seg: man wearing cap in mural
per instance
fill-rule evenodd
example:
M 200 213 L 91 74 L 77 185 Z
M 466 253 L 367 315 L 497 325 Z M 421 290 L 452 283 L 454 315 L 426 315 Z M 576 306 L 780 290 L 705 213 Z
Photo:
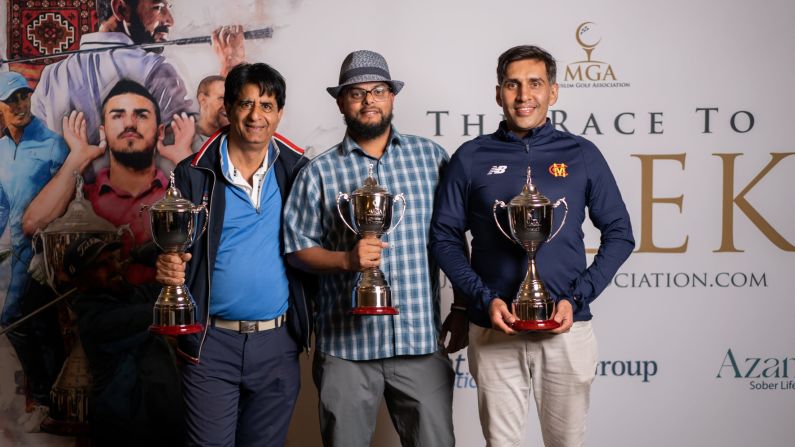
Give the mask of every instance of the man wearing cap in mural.
M 184 140 L 191 141 L 193 133 L 188 137 L 184 131 L 195 126 L 191 114 L 196 112 L 182 78 L 175 68 L 157 51 L 148 51 L 131 45 L 165 42 L 175 21 L 170 0 L 96 0 L 97 15 L 100 25 L 98 32 L 81 35 L 80 50 L 95 50 L 69 56 L 63 60 L 45 67 L 32 98 L 34 114 L 42 118 L 52 130 L 59 132 L 63 130 L 62 118 L 75 109 L 85 115 L 88 140 L 93 145 L 100 141 L 99 128 L 101 121 L 100 113 L 102 100 L 118 80 L 125 78 L 140 83 L 156 98 L 165 123 L 171 125 L 176 145 L 165 145 L 159 150 L 160 155 L 175 164 L 190 154 L 190 147 L 179 143 Z M 225 75 L 231 68 L 245 60 L 245 51 L 242 26 L 222 26 L 212 33 L 212 46 L 220 65 L 220 74 Z
M 141 84 L 124 79 L 116 83 L 102 103 L 101 145 L 89 145 L 86 136 L 86 126 L 82 113 L 73 112 L 65 119 L 64 135 L 71 151 L 62 168 L 34 200 L 25 215 L 25 229 L 29 232 L 43 227 L 64 213 L 75 192 L 74 172 L 83 172 L 92 160 L 103 155 L 106 145 L 109 151 L 110 166 L 98 172 L 96 180 L 84 186 L 84 193 L 97 215 L 117 226 L 129 224 L 134 235 L 134 240 L 125 239 L 124 256 L 136 255 L 135 262 L 130 263 L 125 272 L 126 279 L 135 285 L 155 281 L 154 258 L 156 251 L 151 243 L 148 214 L 141 211 L 142 206 L 152 204 L 163 197 L 169 183 L 162 171 L 155 166 L 156 145 L 163 137 L 164 127 L 155 98 Z M 190 139 L 182 144 L 190 146 Z
M 468 299 L 470 324 L 468 360 L 477 385 L 480 420 L 487 446 L 516 446 L 523 438 L 531 389 L 534 394 L 545 446 L 581 446 L 584 442 L 590 387 L 596 372 L 597 347 L 590 321 L 592 317 L 589 305 L 605 288 L 635 246 L 629 216 L 612 173 L 597 147 L 583 138 L 556 130 L 546 115 L 549 107 L 557 101 L 556 64 L 550 53 L 534 46 L 515 46 L 498 57 L 496 99 L 506 116 L 495 133 L 479 137 L 462 145 L 453 156 L 439 192 L 431 228 L 431 249 L 451 281 Z M 509 201 L 525 187 L 529 165 L 532 169 L 532 183 L 548 198 L 566 197 L 568 210 L 565 223 L 553 241 L 542 244 L 536 255 L 540 275 L 556 305 L 552 319 L 561 326 L 548 332 L 517 333 L 510 325 L 517 319 L 508 308 L 528 268 L 528 258 L 524 249 L 502 236 L 493 219 L 494 200 Z M 599 249 L 591 265 L 587 266 L 581 225 L 587 214 L 601 234 Z M 472 260 L 467 257 L 467 230 L 472 234 Z M 556 211 L 555 224 L 561 223 Z
M 427 139 L 399 133 L 392 123 L 393 102 L 405 83 L 391 79 L 386 60 L 378 53 L 361 49 L 350 54 L 342 62 L 338 86 L 327 89 L 336 102 L 348 128 L 342 142 L 314 158 L 298 176 L 285 209 L 285 251 L 291 264 L 320 276 L 320 288 L 316 301 L 316 345 L 313 374 L 319 394 L 319 410 L 322 438 L 326 446 L 369 446 L 381 400 L 385 399 L 395 427 L 404 445 L 433 446 L 452 446 L 454 442 L 451 411 L 453 383 L 451 362 L 438 343 L 440 317 L 439 270 L 427 249 L 427 235 L 438 179 L 449 159 L 445 149 Z M 377 183 L 393 194 L 405 193 L 407 205 L 402 222 L 389 235 L 389 245 L 374 238 L 359 238 L 345 226 L 337 212 L 336 203 L 338 192 L 350 193 L 362 186 L 372 164 Z M 380 266 L 391 288 L 392 303 L 400 309 L 398 315 L 351 315 L 351 292 L 359 271 Z
M 48 293 L 36 293 L 31 290 L 42 287 L 30 280 L 29 265 L 33 256 L 30 235 L 23 232 L 23 214 L 32 200 L 60 168 L 68 154 L 67 146 L 61 137 L 48 129 L 44 122 L 31 114 L 31 89 L 23 76 L 15 72 L 2 72 L 0 76 L 0 113 L 6 126 L 0 139 L 0 234 L 4 233 L 6 226 L 10 226 L 11 246 L 11 276 L 0 318 L 0 323 L 4 328 L 23 316 L 22 297 L 41 298 Z M 46 417 L 49 404 L 49 392 L 64 356 L 61 348 L 56 353 L 47 347 L 60 344 L 56 325 L 44 323 L 40 317 L 9 333 L 9 338 L 16 351 L 27 378 L 29 391 L 34 403 L 33 411 L 24 415 L 20 421 L 27 431 L 38 431 L 39 424 Z M 55 337 L 56 341 L 48 344 L 42 337 L 46 339 Z
M 107 242 L 94 237 L 83 237 L 72 242 L 66 249 L 63 260 L 64 271 L 78 290 L 71 303 L 77 318 L 78 333 L 89 363 L 92 380 L 89 404 L 90 426 L 93 444 L 100 446 L 138 446 L 149 445 L 180 446 L 184 441 L 184 420 L 180 381 L 173 351 L 163 337 L 151 333 L 148 329 L 152 321 L 152 309 L 160 289 L 159 285 L 132 286 L 124 280 L 119 241 Z

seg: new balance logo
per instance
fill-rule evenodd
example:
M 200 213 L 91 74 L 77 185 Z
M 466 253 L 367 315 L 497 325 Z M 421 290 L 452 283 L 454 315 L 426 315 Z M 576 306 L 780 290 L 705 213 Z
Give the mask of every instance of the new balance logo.
M 503 174 L 507 170 L 507 166 L 505 165 L 500 165 L 498 166 L 492 166 L 488 172 L 487 175 L 498 174 Z

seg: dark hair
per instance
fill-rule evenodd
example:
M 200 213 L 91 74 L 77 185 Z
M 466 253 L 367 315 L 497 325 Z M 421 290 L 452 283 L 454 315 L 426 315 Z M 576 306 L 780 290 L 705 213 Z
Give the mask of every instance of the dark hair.
M 538 60 L 545 63 L 549 83 L 553 85 L 556 81 L 556 63 L 554 58 L 546 51 L 540 47 L 529 45 L 520 45 L 509 49 L 500 55 L 498 59 L 497 72 L 498 85 L 501 85 L 505 77 L 508 65 L 513 62 L 521 60 L 530 59 Z
M 153 105 L 156 115 L 156 121 L 159 126 L 161 123 L 161 114 L 159 106 L 152 94 L 142 85 L 134 81 L 127 79 L 122 79 L 115 84 L 115 85 L 104 99 L 102 103 L 102 108 L 103 112 L 107 102 L 113 97 L 125 94 L 134 94 L 148 99 Z M 104 123 L 104 113 L 102 113 L 102 120 Z
M 112 0 L 96 0 L 96 7 L 97 17 L 100 24 L 113 16 L 112 5 L 111 7 Z M 137 8 L 138 0 L 126 0 L 127 5 L 134 12 Z
M 265 63 L 254 63 L 252 64 L 244 63 L 236 66 L 227 74 L 225 85 L 224 101 L 227 106 L 231 106 L 239 97 L 241 91 L 246 84 L 253 84 L 258 86 L 261 95 L 266 93 L 275 97 L 278 109 L 282 109 L 285 103 L 286 95 L 286 84 L 284 79 L 278 71 Z
M 218 75 L 211 75 L 202 79 L 199 84 L 197 88 L 197 96 L 201 94 L 207 94 L 210 85 L 215 82 L 225 82 L 225 77 Z

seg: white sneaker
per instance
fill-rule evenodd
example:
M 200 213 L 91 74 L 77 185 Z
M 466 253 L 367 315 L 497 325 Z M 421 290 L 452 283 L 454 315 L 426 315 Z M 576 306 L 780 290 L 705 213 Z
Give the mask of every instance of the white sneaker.
M 35 433 L 40 431 L 40 426 L 43 421 L 47 418 L 49 412 L 49 408 L 45 406 L 35 405 L 33 410 L 30 414 L 29 419 L 24 423 L 23 428 L 24 431 L 30 433 Z

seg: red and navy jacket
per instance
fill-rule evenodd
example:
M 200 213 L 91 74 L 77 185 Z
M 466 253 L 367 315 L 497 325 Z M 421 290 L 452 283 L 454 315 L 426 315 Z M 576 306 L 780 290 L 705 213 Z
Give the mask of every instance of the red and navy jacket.
M 533 130 L 521 139 L 509 131 L 504 120 L 495 133 L 478 137 L 463 144 L 453 155 L 440 185 L 431 226 L 430 246 L 433 254 L 449 279 L 469 300 L 469 319 L 482 327 L 491 327 L 487 309 L 493 299 L 504 299 L 510 306 L 527 271 L 528 257 L 523 249 L 500 233 L 493 216 L 495 199 L 507 203 L 523 189 L 529 165 L 532 170 L 532 179 L 539 192 L 553 203 L 564 196 L 569 206 L 565 224 L 554 239 L 541 245 L 536 255 L 537 269 L 553 300 L 565 299 L 572 303 L 575 321 L 591 320 L 589 305 L 605 288 L 635 246 L 629 216 L 618 187 L 605 159 L 595 145 L 581 137 L 555 130 L 548 119 L 546 124 Z M 582 225 L 586 216 L 586 210 L 591 221 L 602 234 L 598 252 L 590 266 L 586 262 Z M 560 225 L 564 214 L 564 206 L 560 205 L 553 213 L 552 233 Z M 471 260 L 466 257 L 466 231 L 471 232 Z M 497 213 L 503 228 L 509 233 L 505 210 Z
M 179 163 L 175 170 L 175 182 L 183 197 L 196 204 L 206 204 L 208 211 L 207 230 L 194 242 L 189 251 L 193 256 L 186 269 L 186 284 L 196 302 L 196 318 L 204 327 L 203 332 L 178 337 L 180 355 L 192 362 L 198 363 L 207 331 L 209 316 L 211 282 L 217 253 L 220 242 L 224 219 L 226 182 L 221 167 L 220 145 L 223 137 L 228 135 L 228 125 L 211 136 L 197 153 Z M 310 275 L 294 268 L 284 261 L 290 292 L 287 325 L 291 334 L 302 347 L 309 349 L 311 331 L 313 327 L 309 296 L 316 280 Z M 283 204 L 286 200 L 296 176 L 308 160 L 303 150 L 279 134 L 275 134 L 273 140 L 276 144 L 276 160 L 273 165 Z

